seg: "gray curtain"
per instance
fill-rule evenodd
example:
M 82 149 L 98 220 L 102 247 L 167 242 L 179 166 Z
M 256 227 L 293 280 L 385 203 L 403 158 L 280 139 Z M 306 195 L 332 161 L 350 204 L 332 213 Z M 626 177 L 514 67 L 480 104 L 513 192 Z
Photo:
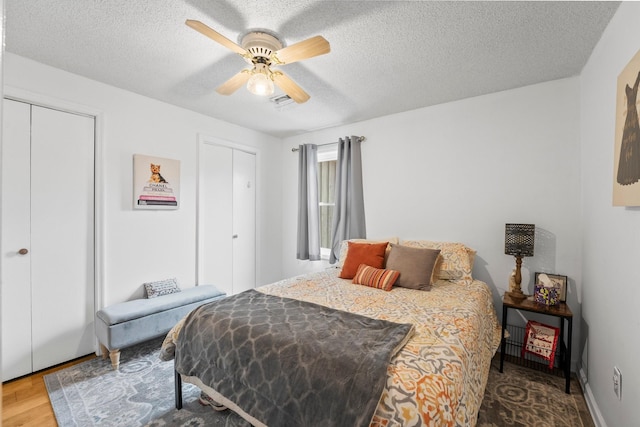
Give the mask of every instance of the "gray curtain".
M 320 247 L 320 232 L 319 213 L 317 159 L 317 146 L 312 144 L 299 145 L 299 172 L 298 195 L 298 221 L 297 244 L 297 259 L 306 260 L 321 260 Z
M 334 214 L 332 228 L 332 244 L 329 263 L 335 263 L 339 254 L 340 245 L 343 240 L 355 238 L 366 238 L 366 231 L 362 177 L 361 152 L 361 142 L 359 137 L 351 136 L 338 140 L 338 149 L 336 179 L 336 189 Z

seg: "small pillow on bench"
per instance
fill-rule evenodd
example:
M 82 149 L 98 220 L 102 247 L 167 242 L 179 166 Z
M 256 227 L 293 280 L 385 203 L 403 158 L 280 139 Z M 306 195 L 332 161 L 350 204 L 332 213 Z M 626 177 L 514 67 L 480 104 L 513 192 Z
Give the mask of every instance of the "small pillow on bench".
M 181 290 L 178 285 L 176 278 L 172 278 L 168 279 L 154 282 L 143 283 L 146 291 L 147 298 L 153 298 L 164 295 L 180 292 Z

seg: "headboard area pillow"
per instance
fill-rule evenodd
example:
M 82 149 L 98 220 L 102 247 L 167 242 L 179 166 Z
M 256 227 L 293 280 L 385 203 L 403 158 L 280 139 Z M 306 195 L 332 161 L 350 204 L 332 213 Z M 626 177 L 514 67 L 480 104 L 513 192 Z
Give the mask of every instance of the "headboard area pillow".
M 401 245 L 412 247 L 421 248 L 440 249 L 440 254 L 442 258 L 441 264 L 435 273 L 437 279 L 456 281 L 461 281 L 465 283 L 469 283 L 473 280 L 472 276 L 472 272 L 476 251 L 461 243 L 453 242 L 443 242 L 424 240 L 403 240 Z
M 348 250 L 348 242 L 363 243 L 380 243 L 384 242 L 399 244 L 399 237 L 391 237 L 387 239 L 355 239 L 343 240 L 341 243 L 339 255 L 338 260 L 336 267 L 341 269 L 344 264 Z M 390 250 L 390 246 L 388 246 L 385 255 L 385 260 Z
M 394 284 L 397 286 L 421 290 L 430 290 L 432 281 L 433 272 L 439 256 L 440 250 L 438 249 L 411 247 L 407 246 L 392 244 L 388 259 L 386 265 L 387 269 L 398 271 L 401 274 Z
M 339 275 L 340 278 L 349 279 L 353 279 L 360 265 L 363 264 L 376 268 L 383 268 L 385 261 L 385 253 L 389 242 L 375 243 L 359 243 L 350 241 L 348 244 L 348 248 L 342 268 Z

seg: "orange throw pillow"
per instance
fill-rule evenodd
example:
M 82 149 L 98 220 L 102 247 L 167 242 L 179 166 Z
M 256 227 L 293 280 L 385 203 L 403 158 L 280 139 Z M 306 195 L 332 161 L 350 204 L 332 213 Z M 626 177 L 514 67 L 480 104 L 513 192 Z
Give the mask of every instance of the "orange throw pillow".
M 341 271 L 339 275 L 340 278 L 349 279 L 353 279 L 361 263 L 376 268 L 383 268 L 384 264 L 386 250 L 388 242 L 376 243 L 362 243 L 348 242 L 348 248 L 345 260 Z

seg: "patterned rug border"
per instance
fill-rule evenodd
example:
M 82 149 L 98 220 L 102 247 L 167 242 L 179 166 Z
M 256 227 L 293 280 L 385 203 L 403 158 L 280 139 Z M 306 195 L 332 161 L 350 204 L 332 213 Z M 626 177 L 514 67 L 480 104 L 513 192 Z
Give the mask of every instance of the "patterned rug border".
M 95 358 L 43 376 L 59 427 L 75 426 L 82 427 L 100 426 L 199 427 L 210 426 L 245 427 L 250 425 L 231 411 L 217 412 L 199 403 L 199 388 L 189 384 L 183 384 L 183 410 L 175 410 L 174 400 L 173 362 L 162 362 L 158 356 L 162 339 L 156 339 L 122 351 L 120 370 L 113 371 L 109 359 Z M 564 378 L 506 362 L 504 375 L 498 372 L 499 361 L 494 357 L 489 375 L 489 380 L 478 419 L 477 427 L 528 426 L 544 427 L 548 426 L 595 427 L 577 379 L 572 377 L 571 395 L 564 394 Z M 555 411 L 550 410 L 552 403 L 559 408 Z

